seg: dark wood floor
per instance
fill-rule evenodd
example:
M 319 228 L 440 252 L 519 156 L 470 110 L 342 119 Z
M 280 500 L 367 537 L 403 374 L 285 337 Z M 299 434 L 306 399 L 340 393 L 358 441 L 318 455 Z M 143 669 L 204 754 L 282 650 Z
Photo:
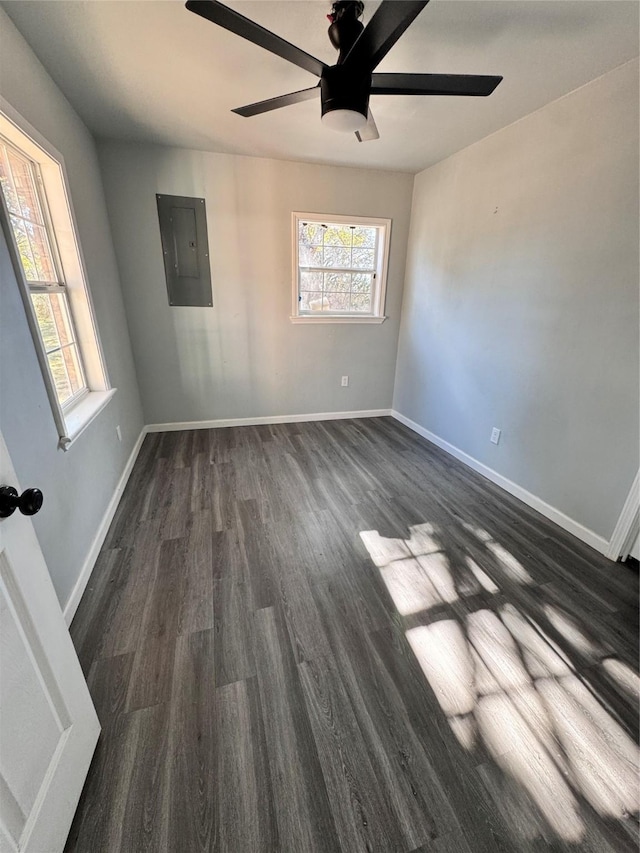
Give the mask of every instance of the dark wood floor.
M 497 851 L 636 851 L 638 835 L 637 574 L 610 562 L 390 418 L 148 434 L 71 630 L 104 729 L 67 844 L 67 853 L 112 853 L 224 851 L 231 853 L 410 853 L 493 853 Z

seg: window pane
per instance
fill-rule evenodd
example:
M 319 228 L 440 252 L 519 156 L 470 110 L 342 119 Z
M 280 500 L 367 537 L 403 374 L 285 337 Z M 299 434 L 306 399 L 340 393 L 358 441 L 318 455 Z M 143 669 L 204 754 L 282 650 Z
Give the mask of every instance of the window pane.
M 67 375 L 65 363 L 62 351 L 58 350 L 47 356 L 51 372 L 54 382 L 59 402 L 63 405 L 73 394 L 69 378 Z
M 65 293 L 32 293 L 31 297 L 42 336 L 59 403 L 63 404 L 86 386 L 78 349 L 73 337 L 72 325 Z
M 322 284 L 323 274 L 320 272 L 310 272 L 300 271 L 300 291 L 318 291 L 322 289 Z
M 325 295 L 328 302 L 329 310 L 336 311 L 349 311 L 350 307 L 350 295 L 347 291 L 346 293 L 330 293 Z
M 371 298 L 370 294 L 360 294 L 352 293 L 351 296 L 350 310 L 356 312 L 371 312 Z
M 38 269 L 32 251 L 31 245 L 24 221 L 10 214 L 10 218 L 19 254 L 27 281 L 38 281 Z
M 364 269 L 371 270 L 375 268 L 375 254 L 373 249 L 358 249 L 354 248 L 352 255 L 352 265 L 354 269 Z
M 75 394 L 84 387 L 84 382 L 77 347 L 74 343 L 62 349 L 66 369 L 72 394 Z
M 8 153 L 8 149 L 0 143 L 0 182 L 5 199 L 10 213 L 20 214 L 21 210 L 19 204 L 9 166 Z
M 376 242 L 376 233 L 377 229 L 374 227 L 356 227 L 353 232 L 353 247 L 362 247 L 375 248 Z
M 26 230 L 29 236 L 33 256 L 36 268 L 37 280 L 43 282 L 57 283 L 57 278 L 54 268 L 51 250 L 44 226 L 26 223 Z
M 352 275 L 352 284 L 351 286 L 352 292 L 362 294 L 370 294 L 372 290 L 373 280 L 373 276 L 370 274 L 364 274 L 360 273 Z
M 345 267 L 347 268 L 351 266 L 351 250 L 349 249 L 340 248 L 325 246 L 324 253 L 324 267 Z
M 306 292 L 300 294 L 301 298 L 300 303 L 300 311 L 320 311 L 328 309 L 328 302 L 321 292 Z
M 31 296 L 40 330 L 45 346 L 46 351 L 48 352 L 54 349 L 58 349 L 61 345 L 54 317 L 51 308 L 51 295 L 42 293 L 32 293 Z
M 74 341 L 69 313 L 65 294 L 61 293 L 50 294 L 44 293 L 31 293 L 32 299 L 41 332 L 47 352 L 68 344 Z
M 324 292 L 349 292 L 351 288 L 351 282 L 352 278 L 351 273 L 324 273 Z
M 301 245 L 322 245 L 323 242 L 324 230 L 320 224 L 316 223 L 309 223 L 305 224 L 301 222 L 299 224 L 299 241 Z
M 26 278 L 33 282 L 57 282 L 58 278 L 49 237 L 45 228 L 35 175 L 35 166 L 26 158 L 22 157 L 10 147 L 0 141 L 0 172 L 2 191 L 10 211 L 12 226 Z
M 56 293 L 49 296 L 51 307 L 60 341 L 63 346 L 74 342 L 73 328 L 70 317 L 68 303 L 66 293 Z
M 309 246 L 302 244 L 299 247 L 299 266 L 303 267 L 308 266 L 319 267 L 323 266 L 323 251 L 322 246 Z
M 348 226 L 334 226 L 329 226 L 325 229 L 324 238 L 325 246 L 341 246 L 350 248 L 352 244 L 352 229 Z
M 15 152 L 9 149 L 8 154 L 9 163 L 13 176 L 15 188 L 23 217 L 35 223 L 43 224 L 36 188 L 31 167 L 28 161 L 17 156 Z

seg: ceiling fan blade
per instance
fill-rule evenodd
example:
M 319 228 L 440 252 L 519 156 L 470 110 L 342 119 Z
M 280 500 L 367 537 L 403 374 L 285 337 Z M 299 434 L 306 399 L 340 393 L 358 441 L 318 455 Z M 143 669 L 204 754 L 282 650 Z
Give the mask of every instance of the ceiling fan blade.
M 364 30 L 349 52 L 344 61 L 344 65 L 365 66 L 372 70 L 376 67 L 430 0 L 383 0 Z
M 187 0 L 186 5 L 187 9 L 235 34 L 320 77 L 325 67 L 324 63 L 254 22 L 215 0 Z
M 369 108 L 368 112 L 367 123 L 361 131 L 356 131 L 355 134 L 359 142 L 369 141 L 379 139 L 379 133 L 371 111 Z
M 249 117 L 314 98 L 320 91 L 320 87 L 317 85 L 313 87 L 255 103 L 234 109 L 231 111 L 243 117 Z
M 371 94 L 382 95 L 394 94 L 417 95 L 481 96 L 487 96 L 491 94 L 502 80 L 501 76 L 483 75 L 431 74 L 374 73 L 372 77 L 372 83 Z

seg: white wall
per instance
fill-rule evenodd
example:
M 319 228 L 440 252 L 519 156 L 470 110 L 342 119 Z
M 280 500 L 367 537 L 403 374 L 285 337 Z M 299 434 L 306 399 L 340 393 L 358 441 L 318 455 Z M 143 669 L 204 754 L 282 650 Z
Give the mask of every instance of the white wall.
M 604 538 L 609 539 L 638 467 L 639 438 L 638 311 L 638 64 L 636 59 L 416 176 L 393 408 L 415 422 L 521 486 Z M 504 430 L 498 447 L 488 441 L 493 425 Z
M 61 605 L 65 604 L 78 578 L 96 532 L 142 426 L 142 414 L 94 142 L 91 135 L 4 12 L 0 8 L 0 94 L 63 155 L 69 178 L 70 190 L 110 380 L 118 390 L 109 404 L 66 453 L 57 449 L 58 436 L 6 246 L 0 231 L 1 332 L 0 337 L 0 426 L 22 486 L 40 486 L 45 498 L 43 509 L 33 520 Z M 117 440 L 115 426 L 122 426 L 122 443 Z
M 111 224 L 121 274 L 146 423 L 160 423 L 389 408 L 391 404 L 413 178 L 406 174 L 369 171 L 121 143 L 101 143 L 99 152 Z M 386 310 L 389 319 L 381 325 L 291 325 L 291 212 L 295 210 L 386 217 L 393 219 Z M 156 206 L 156 193 L 206 198 L 214 308 L 173 308 L 168 305 Z M 340 376 L 350 375 L 349 388 L 340 387 Z

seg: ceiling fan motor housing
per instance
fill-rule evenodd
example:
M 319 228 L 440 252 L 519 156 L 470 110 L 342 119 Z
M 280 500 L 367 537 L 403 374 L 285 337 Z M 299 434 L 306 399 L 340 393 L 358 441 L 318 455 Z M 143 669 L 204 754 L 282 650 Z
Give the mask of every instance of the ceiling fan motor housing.
M 332 22 L 327 32 L 332 45 L 339 52 L 338 64 L 342 64 L 354 44 L 364 30 L 364 26 L 359 19 L 364 12 L 364 4 L 358 0 L 337 0 L 333 4 L 331 14 L 326 17 Z
M 320 81 L 321 95 L 321 111 L 323 118 L 327 113 L 337 110 L 348 110 L 357 112 L 366 118 L 368 114 L 368 109 L 372 77 L 370 73 L 340 65 L 324 68 Z

